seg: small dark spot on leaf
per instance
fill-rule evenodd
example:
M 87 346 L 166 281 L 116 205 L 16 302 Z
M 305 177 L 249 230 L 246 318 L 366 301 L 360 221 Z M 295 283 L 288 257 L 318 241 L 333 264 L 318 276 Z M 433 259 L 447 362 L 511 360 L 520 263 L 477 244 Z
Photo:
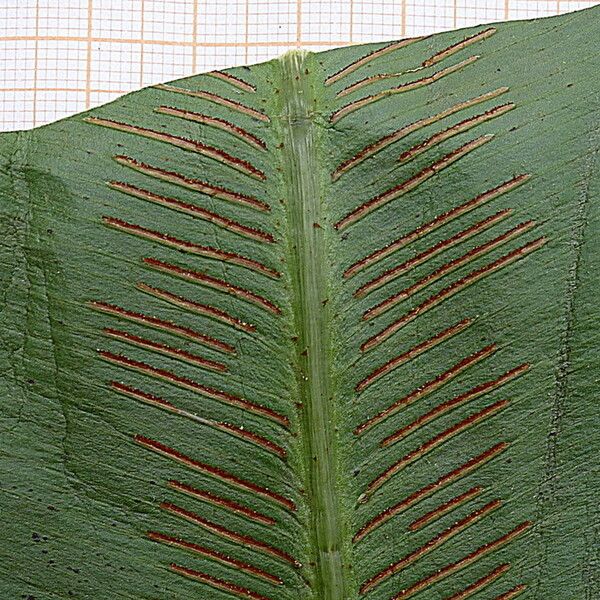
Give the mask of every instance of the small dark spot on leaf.
M 33 532 L 31 537 L 33 538 L 31 539 L 37 542 L 38 542 L 41 540 L 41 536 L 37 532 Z

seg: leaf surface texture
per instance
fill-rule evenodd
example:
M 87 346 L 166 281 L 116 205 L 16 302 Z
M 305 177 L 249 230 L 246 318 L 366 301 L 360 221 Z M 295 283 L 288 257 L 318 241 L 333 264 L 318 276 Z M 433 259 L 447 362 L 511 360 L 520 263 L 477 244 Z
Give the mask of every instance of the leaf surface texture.
M 2 428 L 2 511 L 5 519 L 0 588 L 2 598 L 190 598 L 276 600 L 596 598 L 594 523 L 599 505 L 591 466 L 598 444 L 593 424 L 597 403 L 599 184 L 598 8 L 557 18 L 481 27 L 410 40 L 316 53 L 293 52 L 268 63 L 197 76 L 145 89 L 93 110 L 38 129 L 0 135 L 0 273 Z

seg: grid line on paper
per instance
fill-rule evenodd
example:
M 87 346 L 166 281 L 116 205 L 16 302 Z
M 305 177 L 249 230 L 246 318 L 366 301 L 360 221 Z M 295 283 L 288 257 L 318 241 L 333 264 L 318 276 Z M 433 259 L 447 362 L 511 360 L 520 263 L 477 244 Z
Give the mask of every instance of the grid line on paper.
M 251 0 L 246 0 L 245 5 L 245 21 L 244 36 L 245 54 L 244 54 L 246 64 L 248 61 L 249 56 L 248 51 L 249 29 L 249 1 Z
M 28 128 L 110 101 L 119 95 L 140 87 L 205 71 L 270 59 L 292 48 L 306 48 L 314 51 L 351 44 L 396 39 L 495 21 L 541 17 L 599 5 L 600 0 L 226 0 L 62 0 L 61 5 L 50 0 L 3 0 L 0 4 L 0 131 Z
M 13 36 L 11 37 L 0 37 L 0 42 L 9 41 L 17 42 L 22 41 L 52 41 L 75 42 L 87 42 L 90 38 L 91 42 L 104 43 L 120 43 L 130 45 L 142 44 L 145 45 L 166 46 L 183 47 L 205 47 L 207 48 L 214 47 L 272 47 L 290 46 L 289 42 L 273 40 L 273 41 L 237 42 L 222 43 L 220 42 L 198 42 L 188 41 L 178 42 L 170 40 L 151 40 L 139 38 L 123 38 L 72 36 Z M 337 40 L 325 41 L 301 40 L 301 46 L 308 46 L 323 45 L 327 46 L 346 45 L 351 41 L 347 39 L 335 39 Z
M 192 72 L 196 72 L 197 68 L 197 59 L 198 49 L 197 42 L 199 11 L 199 0 L 193 0 L 193 20 L 192 41 L 193 45 L 192 54 Z
M 140 0 L 140 11 L 139 15 L 141 32 L 140 55 L 139 64 L 139 87 L 143 87 L 144 79 L 144 22 L 145 0 Z
M 91 105 L 91 72 L 92 50 L 92 40 L 93 18 L 93 0 L 88 0 L 87 23 L 87 42 L 86 65 L 86 93 L 85 104 L 87 110 Z
M 39 6 L 39 0 L 36 0 L 35 9 L 35 32 L 36 40 L 35 38 L 34 62 L 33 85 L 32 119 L 32 125 L 34 128 L 37 124 L 37 84 L 38 74 L 39 38 L 38 40 L 39 32 L 40 13 Z
M 299 49 L 301 47 L 301 43 L 302 13 L 302 0 L 296 0 L 296 45 Z

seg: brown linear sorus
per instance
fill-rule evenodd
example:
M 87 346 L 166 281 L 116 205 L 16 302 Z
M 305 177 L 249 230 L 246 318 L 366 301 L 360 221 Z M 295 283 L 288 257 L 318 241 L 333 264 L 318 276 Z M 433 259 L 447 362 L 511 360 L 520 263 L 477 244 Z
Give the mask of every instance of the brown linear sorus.
M 493 600 L 511 600 L 515 598 L 525 591 L 527 586 L 523 584 L 520 584 L 501 594 L 495 597 Z
M 178 307 L 197 314 L 211 318 L 245 332 L 252 333 L 256 330 L 255 326 L 231 315 L 221 309 L 194 301 L 172 293 L 163 289 L 148 285 L 142 282 L 138 282 L 135 287 L 141 291 Z
M 458 395 L 451 399 L 436 406 L 410 423 L 386 437 L 379 443 L 383 447 L 387 447 L 403 439 L 415 431 L 446 413 L 473 400 L 488 394 L 500 388 L 529 371 L 530 367 L 529 363 L 524 363 L 504 373 L 496 379 L 487 381 L 472 388 L 466 392 Z
M 395 475 L 410 464 L 419 459 L 454 437 L 505 409 L 509 403 L 507 400 L 500 400 L 475 413 L 444 430 L 395 462 L 368 484 L 366 494 L 371 495 L 380 488 Z
M 360 528 L 353 538 L 353 542 L 358 542 L 387 521 L 452 483 L 459 480 L 493 459 L 506 450 L 510 444 L 504 442 L 500 442 L 482 453 L 472 458 L 457 468 L 443 475 L 434 482 L 416 491 L 399 502 L 378 514 Z M 359 503 L 368 502 L 369 496 L 364 493 L 359 499 Z
M 193 470 L 238 488 L 254 494 L 277 504 L 290 511 L 296 511 L 296 506 L 294 502 L 287 498 L 265 487 L 260 486 L 254 483 L 236 476 L 220 468 L 197 461 L 178 451 L 164 444 L 140 435 L 135 435 L 134 441 L 141 446 L 160 455 L 173 460 Z
M 355 390 L 360 393 L 377 380 L 402 365 L 463 331 L 471 325 L 473 321 L 470 319 L 465 319 L 437 333 L 430 338 L 418 344 L 407 351 L 390 360 L 383 365 L 376 369 L 355 386 Z
M 230 345 L 224 342 L 198 332 L 190 328 L 176 324 L 172 322 L 137 312 L 128 310 L 116 305 L 100 301 L 92 301 L 87 304 L 92 309 L 129 321 L 188 339 L 219 351 L 231 354 L 235 354 L 235 349 Z
M 441 70 L 428 77 L 425 77 L 418 80 L 387 89 L 371 95 L 365 96 L 342 107 L 331 114 L 329 119 L 332 124 L 336 123 L 344 117 L 364 107 L 377 102 L 394 94 L 407 92 L 430 84 L 475 62 L 479 57 L 473 56 L 453 66 Z M 350 91 L 345 91 L 346 94 L 358 88 L 354 85 Z M 365 85 L 365 80 L 359 84 Z
M 434 134 L 422 142 L 401 153 L 398 159 L 399 164 L 403 164 L 415 158 L 435 146 L 453 137 L 469 130 L 481 124 L 507 113 L 515 107 L 515 103 L 506 103 L 495 107 L 483 113 L 473 116 Z
M 492 91 L 453 105 L 446 109 L 432 116 L 423 118 L 390 133 L 368 145 L 351 157 L 340 164 L 332 173 L 331 179 L 335 181 L 352 168 L 397 141 L 418 130 L 441 120 L 456 113 L 486 101 L 497 97 L 509 91 L 509 87 L 501 87 Z
M 249 269 L 275 279 L 280 277 L 280 273 L 257 261 L 236 253 L 198 244 L 177 238 L 160 232 L 127 222 L 117 218 L 104 216 L 103 220 L 106 225 L 117 230 L 148 240 L 156 242 L 170 247 L 180 251 L 197 255 L 204 257 L 229 263 Z
M 182 149 L 198 153 L 239 171 L 249 176 L 262 181 L 266 181 L 266 175 L 260 170 L 247 161 L 234 156 L 220 149 L 202 143 L 198 141 L 162 132 L 147 128 L 113 120 L 96 117 L 85 117 L 84 121 L 93 124 L 123 132 L 166 143 Z
M 403 590 L 392 598 L 392 600 L 404 600 L 417 594 L 431 585 L 457 572 L 476 562 L 485 556 L 497 549 L 504 546 L 522 534 L 531 527 L 532 523 L 528 521 L 525 521 L 503 536 L 493 541 L 481 546 L 473 552 L 465 556 L 461 559 L 442 568 L 407 588 Z
M 254 403 L 247 400 L 220 390 L 203 385 L 186 377 L 179 376 L 170 371 L 152 366 L 143 362 L 135 360 L 120 354 L 116 354 L 108 351 L 98 350 L 99 355 L 102 359 L 110 363 L 148 376 L 186 390 L 194 392 L 200 395 L 269 419 L 285 427 L 289 427 L 289 419 L 283 415 L 265 406 Z
M 424 556 L 442 545 L 451 538 L 465 530 L 498 508 L 503 504 L 500 500 L 493 500 L 482 507 L 476 510 L 438 534 L 423 545 L 381 571 L 362 584 L 360 588 L 360 593 L 365 594 L 386 580 L 420 559 Z
M 146 257 L 142 259 L 144 263 L 152 269 L 212 288 L 236 297 L 263 308 L 269 312 L 276 315 L 281 314 L 281 309 L 273 303 L 265 298 L 241 287 L 236 286 L 225 281 L 195 270 L 188 269 L 153 258 Z
M 335 224 L 334 228 L 340 231 L 357 222 L 370 213 L 391 201 L 411 191 L 416 188 L 421 184 L 472 151 L 480 147 L 493 139 L 493 135 L 484 135 L 468 142 L 459 147 L 432 164 L 426 167 L 413 176 L 399 184 L 372 198 L 350 212 Z
M 491 344 L 459 361 L 450 368 L 433 379 L 415 389 L 405 396 L 396 401 L 386 408 L 356 427 L 354 431 L 354 435 L 360 435 L 395 414 L 400 410 L 425 397 L 437 390 L 463 372 L 467 369 L 493 354 L 497 349 L 497 344 Z
M 258 210 L 264 212 L 270 211 L 270 206 L 266 203 L 254 197 L 211 184 L 199 179 L 191 178 L 175 172 L 167 170 L 144 163 L 130 157 L 122 155 L 118 155 L 113 158 L 118 163 L 153 178 L 199 192 L 208 196 Z
M 297 560 L 287 553 L 266 543 L 246 535 L 240 534 L 208 520 L 193 512 L 168 502 L 163 502 L 160 506 L 164 510 L 172 514 L 187 520 L 225 539 L 239 544 L 244 547 L 255 550 L 273 557 L 289 564 L 296 568 L 303 566 Z
M 492 36 L 497 31 L 495 27 L 491 27 L 467 37 L 464 39 L 438 52 L 431 57 L 422 62 L 423 67 L 427 67 L 437 63 L 471 45 Z
M 345 67 L 325 79 L 325 85 L 328 86 L 338 81 L 368 63 L 382 56 L 420 40 L 424 39 L 424 37 L 414 37 L 395 42 L 390 43 L 382 47 L 372 51 L 364 56 L 357 59 Z
M 241 103 L 204 90 L 191 90 L 165 84 L 158 84 L 153 87 L 161 90 L 190 96 L 200 98 L 219 105 L 223 106 L 251 117 L 264 122 L 270 122 L 270 118 L 266 114 L 259 110 L 250 107 Z
M 221 507 L 228 511 L 243 516 L 248 519 L 261 524 L 270 526 L 276 523 L 275 519 L 228 499 L 223 498 L 205 490 L 200 490 L 196 488 L 175 480 L 169 480 L 167 485 L 171 488 L 193 498 L 212 505 Z
M 396 240 L 377 250 L 350 266 L 344 273 L 344 278 L 349 278 L 361 271 L 373 265 L 415 241 L 427 235 L 440 227 L 506 193 L 514 189 L 529 179 L 531 175 L 521 174 L 471 199 L 464 203 L 441 214 L 430 221 L 420 226 Z
M 112 381 L 109 384 L 114 391 L 148 405 L 156 407 L 176 415 L 181 416 L 216 430 L 223 432 L 253 444 L 275 454 L 283 459 L 286 457 L 286 450 L 280 446 L 261 436 L 254 433 L 243 427 L 239 427 L 225 422 L 214 421 L 184 410 L 177 407 L 170 402 L 160 397 L 138 389 L 120 382 Z
M 174 572 L 188 578 L 205 584 L 213 588 L 241 598 L 248 598 L 252 600 L 270 600 L 270 599 L 258 593 L 238 585 L 186 567 L 171 563 L 169 568 Z
M 502 234 L 480 245 L 473 248 L 459 257 L 444 264 L 425 277 L 369 309 L 363 315 L 363 319 L 368 320 L 377 317 L 411 296 L 432 284 L 439 279 L 480 257 L 485 255 L 530 230 L 535 226 L 535 222 L 530 220 L 519 224 L 506 231 Z
M 375 290 L 390 282 L 448 249 L 453 247 L 460 243 L 473 237 L 502 221 L 513 213 L 513 209 L 504 209 L 478 222 L 448 238 L 442 240 L 418 254 L 396 266 L 389 269 L 364 284 L 353 293 L 355 297 L 360 298 L 364 297 Z
M 172 547 L 192 552 L 201 556 L 233 568 L 245 573 L 263 580 L 275 585 L 282 585 L 283 581 L 279 578 L 259 568 L 244 562 L 240 561 L 222 553 L 182 539 L 153 531 L 147 531 L 146 536 L 151 540 Z
M 172 358 L 180 360 L 199 367 L 218 372 L 226 372 L 229 368 L 222 363 L 210 360 L 182 349 L 172 347 L 168 345 L 150 340 L 118 329 L 106 327 L 102 330 L 104 334 L 112 338 L 131 345 L 159 353 Z
M 364 351 L 374 348 L 417 317 L 476 282 L 508 265 L 520 260 L 532 252 L 540 248 L 547 242 L 547 238 L 541 237 L 512 251 L 493 262 L 474 271 L 450 285 L 446 287 L 436 294 L 430 297 L 367 341 L 360 347 Z
M 170 106 L 161 106 L 155 109 L 155 112 L 172 116 L 195 122 L 224 131 L 245 142 L 256 149 L 264 150 L 268 147 L 265 142 L 245 129 L 234 124 L 224 119 Z
M 256 92 L 256 87 L 240 78 L 229 73 L 222 71 L 215 70 L 206 73 L 206 75 L 219 79 L 242 90 L 247 92 L 252 93 Z
M 356 101 L 333 113 L 330 119 L 333 123 L 356 109 L 390 95 L 393 94 L 406 92 L 429 85 L 448 75 L 458 71 L 477 60 L 479 56 L 472 56 L 467 59 L 436 72 L 432 74 L 378 93 Z M 405 74 L 403 71 L 399 73 L 386 73 L 373 75 L 360 80 L 346 87 L 336 94 L 337 97 L 342 97 L 348 95 L 365 86 L 372 84 L 376 82 L 401 76 Z M 359 103 L 361 106 L 354 106 Z
M 416 531 L 426 526 L 480 495 L 485 490 L 481 487 L 475 486 L 465 492 L 454 497 L 429 511 L 422 516 L 416 519 L 408 526 L 411 531 Z
M 500 565 L 473 583 L 463 590 L 454 594 L 446 600 L 463 600 L 477 593 L 492 583 L 506 573 L 510 568 L 510 564 L 506 563 L 501 565 Z
M 195 218 L 201 219 L 216 225 L 224 229 L 255 241 L 274 244 L 275 240 L 272 235 L 263 231 L 243 225 L 235 221 L 217 214 L 195 205 L 184 202 L 174 198 L 164 196 L 124 182 L 111 181 L 106 184 L 111 188 L 140 199 L 169 208 L 176 211 L 184 213 Z

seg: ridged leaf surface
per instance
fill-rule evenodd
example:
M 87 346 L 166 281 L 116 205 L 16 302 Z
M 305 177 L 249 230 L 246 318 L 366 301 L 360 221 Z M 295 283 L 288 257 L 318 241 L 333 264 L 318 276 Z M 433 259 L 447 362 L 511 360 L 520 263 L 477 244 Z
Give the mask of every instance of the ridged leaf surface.
M 1 499 L 3 523 L 0 597 L 4 598 L 339 600 L 464 599 L 590 599 L 597 597 L 597 479 L 591 466 L 597 451 L 598 309 L 600 217 L 598 168 L 600 11 L 594 9 L 557 18 L 477 28 L 398 42 L 346 48 L 318 54 L 294 52 L 264 64 L 201 75 L 135 92 L 105 106 L 35 130 L 0 135 Z

